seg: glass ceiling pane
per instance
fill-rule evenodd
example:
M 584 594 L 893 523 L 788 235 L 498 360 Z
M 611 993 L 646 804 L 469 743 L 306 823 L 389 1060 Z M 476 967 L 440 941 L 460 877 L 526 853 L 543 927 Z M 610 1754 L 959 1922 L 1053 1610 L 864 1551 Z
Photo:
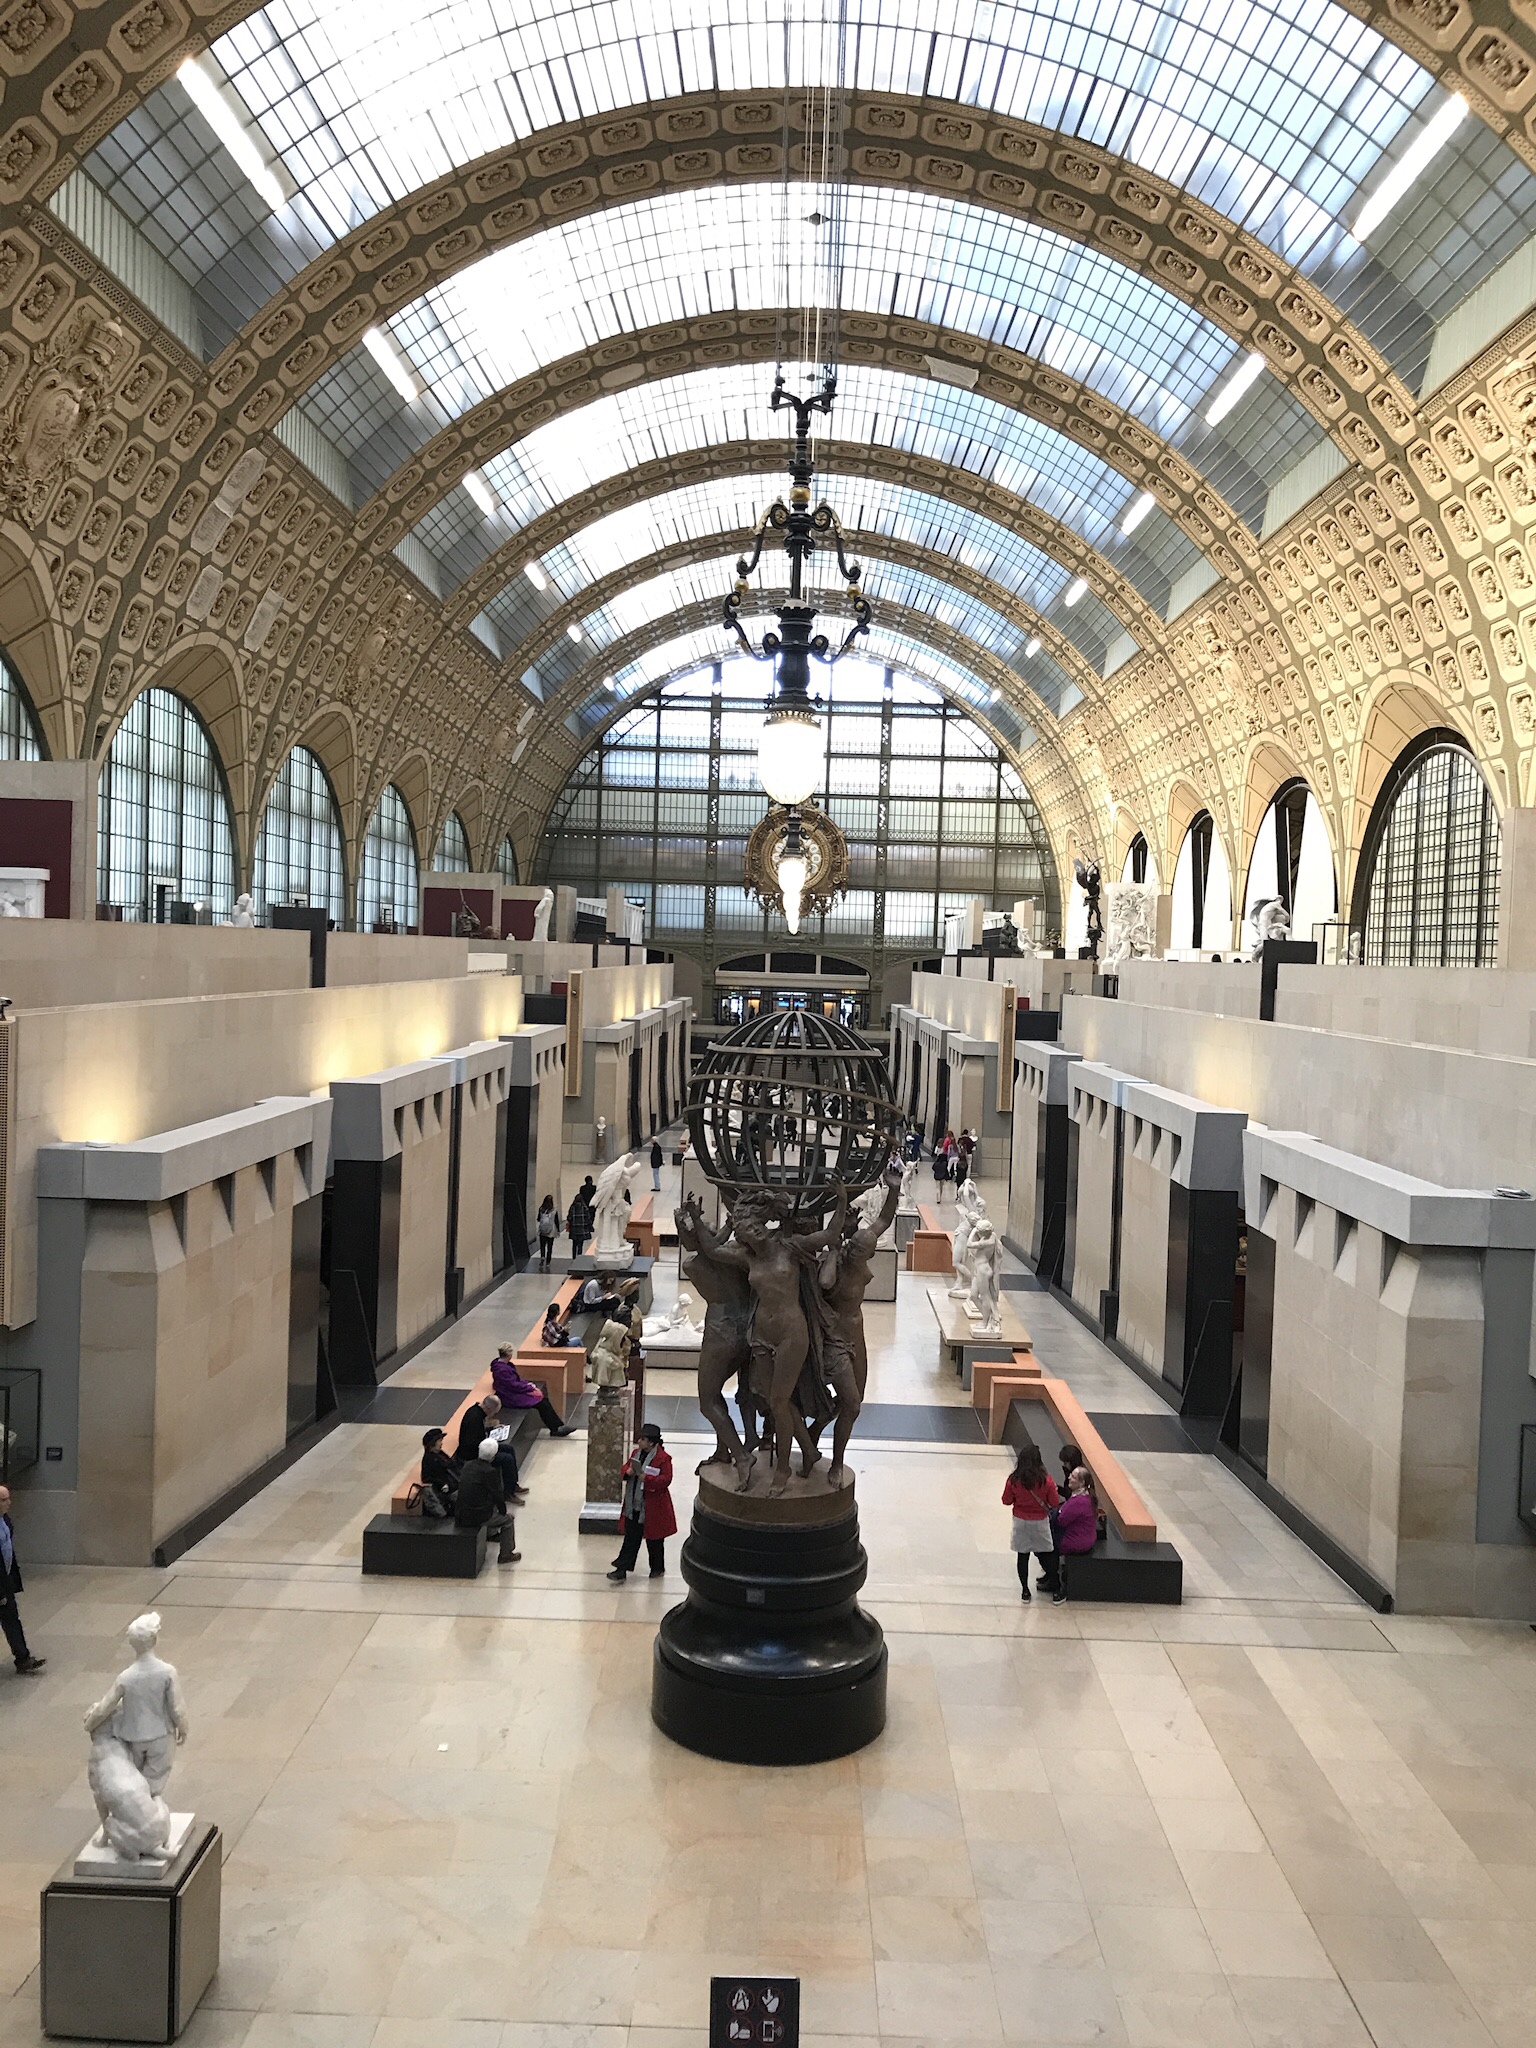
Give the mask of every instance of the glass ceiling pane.
M 1118 525 L 1136 488 L 1097 456 L 1049 426 L 973 392 L 880 369 L 844 370 L 831 426 L 836 440 L 909 450 L 985 478 L 1025 498 L 1105 554 L 1160 612 L 1165 610 L 1170 585 L 1203 557 L 1168 515 L 1155 508 L 1128 538 Z M 462 489 L 453 490 L 413 531 L 444 567 L 447 586 L 457 584 L 515 531 L 576 492 L 645 463 L 724 442 L 749 439 L 762 445 L 763 468 L 781 469 L 787 446 L 781 419 L 767 409 L 771 375 L 760 365 L 731 365 L 615 392 L 544 426 L 484 465 L 484 473 L 507 514 L 486 519 Z M 810 367 L 791 365 L 786 372 L 792 385 L 810 382 Z
M 1414 236 L 1389 231 L 1365 259 L 1340 224 L 1384 154 L 1443 102 L 1427 72 L 1332 0 L 1183 0 L 963 0 L 938 23 L 925 0 L 849 0 L 846 76 L 853 88 L 949 98 L 1082 137 L 1173 181 L 1253 230 L 1343 300 L 1406 377 L 1427 348 L 1427 329 L 1536 227 L 1536 179 L 1476 120 L 1467 122 L 1416 197 Z M 550 125 L 661 97 L 714 89 L 757 92 L 826 81 L 836 58 L 820 0 L 770 0 L 748 20 L 725 0 L 528 1 L 513 14 L 475 0 L 275 0 L 222 37 L 214 52 L 300 195 L 275 217 L 230 188 L 204 124 L 177 83 L 163 86 L 92 153 L 90 171 L 200 291 L 200 312 L 216 346 L 307 261 L 391 202 L 468 162 Z
M 865 584 L 878 612 L 881 602 L 902 606 L 966 636 L 1013 670 L 1054 711 L 1075 686 L 1043 649 L 1029 659 L 1024 653 L 1031 627 L 1014 622 L 954 587 L 903 566 L 870 561 Z M 657 619 L 694 604 L 718 605 L 731 582 L 732 558 L 724 557 L 717 562 L 693 565 L 646 579 L 582 618 L 580 644 L 562 636 L 534 665 L 546 703 L 601 652 Z M 758 643 L 765 627 L 772 627 L 771 596 L 787 587 L 787 564 L 782 554 L 763 565 L 741 615 L 749 637 Z M 820 628 L 836 646 L 850 621 L 828 610 Z M 822 693 L 835 686 L 835 670 L 816 663 L 814 688 Z M 714 653 L 723 655 L 732 644 L 723 626 L 715 631 Z
M 886 535 L 935 552 L 992 579 L 1062 631 L 1101 674 L 1107 648 L 1127 629 L 1091 591 L 1069 608 L 1062 603 L 1072 573 L 1010 529 L 941 498 L 884 481 L 833 477 L 825 479 L 823 494 L 851 533 Z M 511 655 L 549 616 L 606 577 L 669 546 L 702 537 L 747 531 L 787 484 L 782 472 L 721 479 L 678 489 L 607 515 L 538 559 L 547 585 L 541 592 L 519 572 L 485 609 L 503 656 Z
M 982 715 L 1005 743 L 1021 754 L 1034 744 L 1038 735 L 1008 704 L 968 670 L 906 634 L 875 627 L 857 660 L 849 662 L 849 687 L 865 696 L 876 686 L 869 670 L 886 663 Z M 707 666 L 720 657 L 718 635 L 706 628 L 670 639 L 619 670 L 608 682 L 598 687 L 566 721 L 568 729 L 581 738 L 608 719 L 619 704 L 642 693 L 663 678 Z M 768 668 L 738 655 L 722 660 L 724 688 L 736 697 L 768 699 Z M 756 718 L 748 720 L 755 742 Z

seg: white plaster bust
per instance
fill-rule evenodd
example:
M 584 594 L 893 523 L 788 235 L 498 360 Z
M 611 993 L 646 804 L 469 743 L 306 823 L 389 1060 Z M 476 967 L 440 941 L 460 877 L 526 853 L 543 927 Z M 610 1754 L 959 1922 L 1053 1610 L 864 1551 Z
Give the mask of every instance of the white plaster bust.
M 243 893 L 235 899 L 230 920 L 231 926 L 245 928 L 254 928 L 256 924 L 254 900 L 250 894 Z
M 163 1857 L 171 1827 L 171 1816 L 163 1795 L 170 1773 L 174 1747 L 185 1741 L 189 1726 L 175 1668 L 155 1654 L 162 1621 L 156 1612 L 139 1616 L 127 1629 L 129 1645 L 136 1652 L 134 1662 L 121 1672 L 108 1692 L 85 1713 L 84 1724 L 92 1739 L 87 1778 L 101 1823 L 101 1841 L 128 1861 Z

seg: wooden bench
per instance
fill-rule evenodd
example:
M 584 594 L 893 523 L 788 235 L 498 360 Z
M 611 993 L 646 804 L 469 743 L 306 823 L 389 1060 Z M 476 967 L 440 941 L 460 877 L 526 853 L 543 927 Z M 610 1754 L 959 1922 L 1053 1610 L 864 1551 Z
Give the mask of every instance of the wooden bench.
M 1107 1447 L 1066 1382 L 1021 1369 L 1017 1362 L 1013 1367 L 977 1363 L 975 1380 L 987 1373 L 985 1398 L 979 1398 L 973 1382 L 973 1405 L 989 1414 L 989 1441 L 1004 1442 L 1009 1409 L 1014 1401 L 1040 1401 L 1046 1406 L 1063 1441 L 1076 1443 L 1093 1478 L 1101 1507 L 1121 1537 L 1127 1542 L 1156 1543 L 1157 1523 L 1123 1468 Z
M 654 1218 L 654 1192 L 647 1192 L 632 1202 L 629 1216 L 625 1229 L 626 1240 L 634 1243 L 638 1254 L 653 1258 L 660 1255 L 660 1233 Z
M 953 1234 L 941 1225 L 936 1211 L 930 1204 L 918 1203 L 919 1222 L 907 1244 L 907 1271 L 919 1272 L 949 1273 L 953 1271 Z

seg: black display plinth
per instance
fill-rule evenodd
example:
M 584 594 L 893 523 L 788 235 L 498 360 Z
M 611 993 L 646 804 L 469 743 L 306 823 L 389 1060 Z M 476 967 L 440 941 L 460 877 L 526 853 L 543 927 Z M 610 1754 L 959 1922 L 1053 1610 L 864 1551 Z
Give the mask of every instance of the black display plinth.
M 850 1482 L 834 1493 L 815 1475 L 781 1503 L 762 1498 L 766 1474 L 748 1495 L 727 1494 L 728 1467 L 717 1482 L 701 1476 L 700 1500 L 680 1561 L 690 1596 L 665 1616 L 654 1648 L 652 1714 L 657 1727 L 680 1745 L 721 1760 L 767 1765 L 814 1764 L 864 1748 L 882 1732 L 886 1716 L 887 1653 L 882 1628 L 856 1601 L 868 1571 Z

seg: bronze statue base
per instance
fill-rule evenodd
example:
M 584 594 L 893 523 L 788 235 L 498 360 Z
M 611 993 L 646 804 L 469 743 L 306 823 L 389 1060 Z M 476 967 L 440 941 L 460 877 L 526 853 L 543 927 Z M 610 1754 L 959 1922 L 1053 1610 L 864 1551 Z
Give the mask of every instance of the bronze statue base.
M 727 1761 L 777 1766 L 825 1761 L 863 1748 L 883 1731 L 886 1715 L 887 1653 L 881 1626 L 859 1607 L 856 1596 L 867 1575 L 851 1475 L 837 1488 L 828 1487 L 821 1467 L 777 1500 L 766 1498 L 767 1475 L 756 1474 L 748 1493 L 736 1493 L 732 1467 L 706 1468 L 681 1566 L 690 1594 L 660 1624 L 653 1665 L 652 1716 L 663 1733 L 693 1751 Z

